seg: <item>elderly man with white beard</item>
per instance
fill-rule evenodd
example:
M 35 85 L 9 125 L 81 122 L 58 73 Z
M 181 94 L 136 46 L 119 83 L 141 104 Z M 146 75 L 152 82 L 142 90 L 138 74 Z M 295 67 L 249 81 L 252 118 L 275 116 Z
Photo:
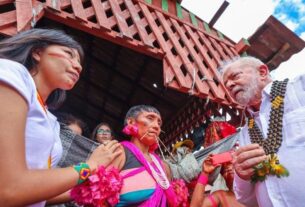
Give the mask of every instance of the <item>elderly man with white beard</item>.
M 234 189 L 238 201 L 248 206 L 272 207 L 303 207 L 305 202 L 304 180 L 305 174 L 305 75 L 301 75 L 293 80 L 275 81 L 272 80 L 267 66 L 259 60 L 253 57 L 238 57 L 223 65 L 221 69 L 222 76 L 225 86 L 233 98 L 248 111 L 247 122 L 241 131 L 240 140 L 240 147 L 234 154 L 234 168 L 235 172 Z

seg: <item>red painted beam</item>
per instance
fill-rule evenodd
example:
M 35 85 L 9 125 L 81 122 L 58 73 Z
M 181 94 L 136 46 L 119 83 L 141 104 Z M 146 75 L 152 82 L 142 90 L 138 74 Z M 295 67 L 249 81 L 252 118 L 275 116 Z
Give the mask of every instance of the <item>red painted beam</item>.
M 53 9 L 54 10 L 58 12 L 60 12 L 61 8 L 61 1 L 59 0 L 46 0 L 46 4 L 47 8 Z
M 17 31 L 19 32 L 21 31 L 29 28 L 33 13 L 32 12 L 33 9 L 32 0 L 17 0 L 19 1 L 15 1 L 16 8 L 17 24 Z
M 0 14 L 0 29 L 2 29 L 8 27 L 8 26 L 14 24 L 12 23 L 16 23 L 17 19 L 16 18 L 16 11 L 14 10 L 12 11 Z
M 76 18 L 77 19 L 81 21 L 86 23 L 88 22 L 85 10 L 84 9 L 82 2 L 82 0 L 71 0 L 71 3 L 74 14 Z
M 101 29 L 108 31 L 111 31 L 105 11 L 102 4 L 101 0 L 91 0 L 92 6 L 95 12 L 95 15 L 98 23 Z
M 14 3 L 14 0 L 0 0 L 0 6 L 3 5 L 11 3 Z

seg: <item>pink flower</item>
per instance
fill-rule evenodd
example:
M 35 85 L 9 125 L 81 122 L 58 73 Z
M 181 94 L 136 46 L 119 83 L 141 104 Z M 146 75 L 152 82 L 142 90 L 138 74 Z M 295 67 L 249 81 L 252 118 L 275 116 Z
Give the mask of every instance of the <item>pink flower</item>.
M 189 206 L 188 201 L 188 195 L 189 197 L 188 188 L 186 186 L 185 182 L 181 179 L 174 180 L 176 181 L 171 182 L 171 184 L 175 192 L 178 204 L 179 207 L 185 207 Z
M 84 205 L 92 207 L 96 207 L 107 206 L 108 203 L 111 206 L 115 206 L 119 201 L 119 193 L 123 185 L 123 181 L 120 175 L 118 170 L 114 168 L 107 170 L 102 166 L 100 166 L 97 171 L 93 175 L 89 176 L 87 181 L 79 185 L 74 187 L 71 191 L 71 197 L 74 201 L 80 205 Z
M 125 126 L 122 131 L 124 134 L 129 135 L 135 137 L 139 136 L 138 135 L 138 129 L 137 125 L 129 125 L 129 124 Z

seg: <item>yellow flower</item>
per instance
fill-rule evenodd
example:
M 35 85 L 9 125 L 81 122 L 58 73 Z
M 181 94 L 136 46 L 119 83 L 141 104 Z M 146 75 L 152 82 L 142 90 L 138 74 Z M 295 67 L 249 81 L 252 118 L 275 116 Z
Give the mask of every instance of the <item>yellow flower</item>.
M 280 175 L 284 173 L 285 171 L 285 169 L 280 165 L 275 165 L 274 168 L 275 174 Z

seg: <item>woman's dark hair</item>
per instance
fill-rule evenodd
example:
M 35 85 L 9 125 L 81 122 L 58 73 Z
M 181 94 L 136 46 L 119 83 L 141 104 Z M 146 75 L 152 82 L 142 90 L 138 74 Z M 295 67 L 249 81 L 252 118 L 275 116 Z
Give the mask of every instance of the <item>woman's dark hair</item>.
M 62 112 L 57 112 L 59 113 L 54 113 L 57 118 L 57 119 L 60 124 L 61 125 L 65 127 L 71 124 L 74 124 L 79 126 L 82 130 L 82 134 L 83 136 L 87 136 L 88 134 L 88 128 L 87 126 L 82 120 L 75 116 L 74 115 Z
M 102 122 L 98 124 L 93 131 L 91 137 L 92 140 L 97 141 L 96 137 L 98 129 L 102 126 L 106 126 L 110 129 L 111 133 L 111 135 L 113 135 L 113 131 L 109 124 L 105 122 Z
M 83 61 L 84 53 L 82 48 L 79 43 L 69 36 L 62 31 L 51 29 L 33 29 L 23 32 L 9 38 L 5 39 L 0 42 L 0 58 L 12 60 L 18 62 L 26 67 L 30 71 L 34 70 L 38 62 L 33 58 L 32 53 L 38 50 L 44 49 L 51 45 L 59 45 L 68 47 L 76 49 L 80 55 L 81 61 Z M 54 109 L 59 107 L 63 102 L 65 98 L 65 91 L 61 89 L 57 89 L 51 93 L 47 100 L 47 104 L 50 109 Z
M 160 115 L 160 113 L 155 107 L 148 105 L 136 105 L 138 106 L 134 106 L 129 109 L 125 117 L 124 124 L 125 125 L 127 124 L 127 120 L 130 118 L 134 118 L 136 119 L 140 113 L 145 112 L 153 112 L 159 115 Z

